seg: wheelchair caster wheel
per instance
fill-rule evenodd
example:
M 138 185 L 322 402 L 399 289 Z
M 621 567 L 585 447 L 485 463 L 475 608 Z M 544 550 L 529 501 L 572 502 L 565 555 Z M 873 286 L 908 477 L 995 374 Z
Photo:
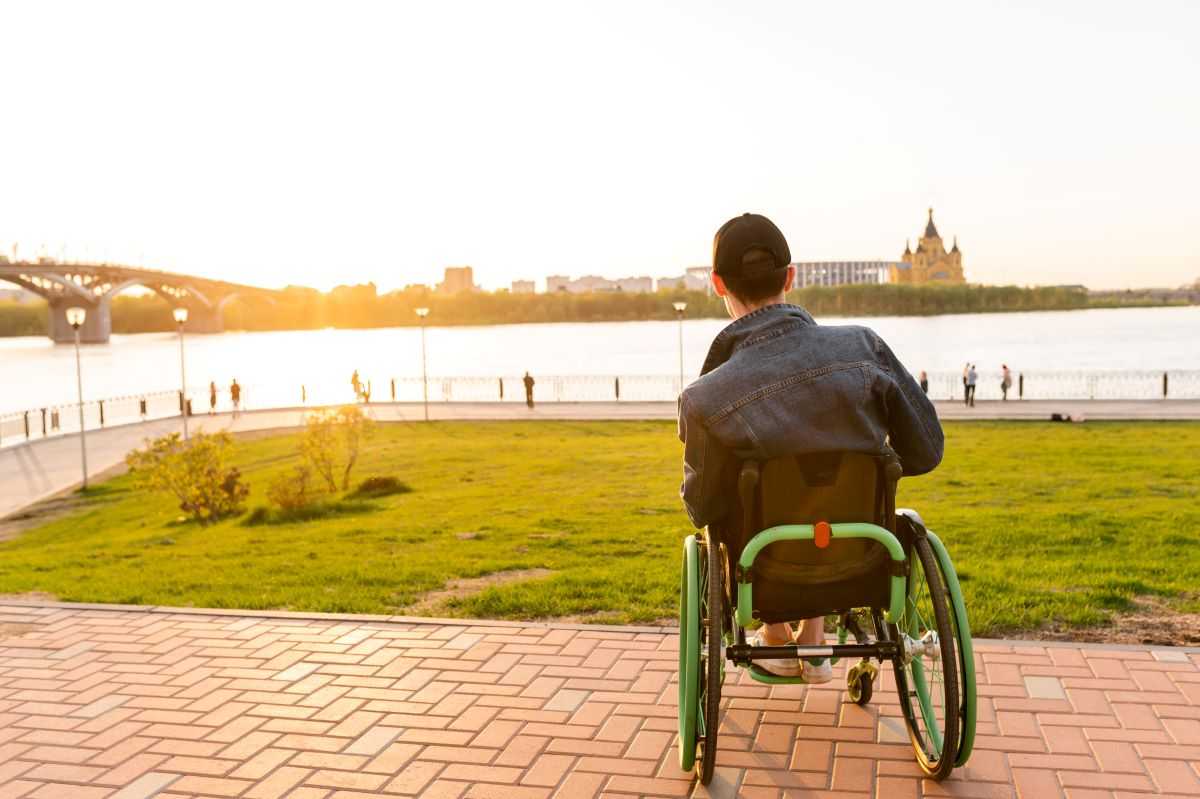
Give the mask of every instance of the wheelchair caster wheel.
M 851 700 L 861 706 L 867 705 L 871 700 L 873 693 L 873 685 L 879 669 L 871 662 L 863 660 L 851 668 L 847 675 L 847 687 Z

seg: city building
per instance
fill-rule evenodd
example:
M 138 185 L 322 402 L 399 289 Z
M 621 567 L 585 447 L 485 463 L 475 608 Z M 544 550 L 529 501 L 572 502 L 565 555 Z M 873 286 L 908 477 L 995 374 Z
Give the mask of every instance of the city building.
M 437 286 L 437 292 L 444 294 L 454 294 L 465 291 L 469 292 L 478 290 L 478 287 L 474 284 L 472 267 L 468 266 L 460 267 L 446 267 L 444 271 L 444 281 Z
M 903 284 L 946 283 L 966 283 L 962 266 L 962 256 L 955 237 L 952 249 L 948 253 L 932 219 L 932 208 L 930 208 L 928 220 L 923 236 L 919 239 L 917 248 L 915 252 L 910 249 L 908 242 L 899 262 L 891 267 L 891 282 Z
M 648 293 L 654 291 L 654 283 L 651 277 L 644 276 L 642 277 L 631 277 L 623 278 L 616 280 L 618 291 L 630 293 Z
M 711 282 L 709 277 L 711 270 L 711 266 L 695 266 L 686 268 L 684 278 L 685 284 L 685 288 L 692 291 L 704 291 L 711 292 Z
M 711 291 L 711 284 L 709 278 L 711 267 L 707 266 L 688 267 L 684 274 L 676 277 L 661 277 L 657 279 L 657 290 L 676 290 L 681 289 L 691 291 Z
M 880 284 L 890 282 L 892 271 L 906 266 L 898 262 L 876 261 L 841 261 L 799 262 L 795 263 L 796 273 L 794 288 L 804 288 L 812 286 L 831 286 L 861 284 Z
M 531 294 L 535 293 L 535 283 L 531 280 L 514 280 L 511 284 L 511 293 L 516 294 Z
M 600 276 L 591 275 L 587 275 L 571 281 L 569 290 L 573 293 L 612 292 L 617 290 L 617 282 Z
M 547 293 L 563 292 L 576 294 L 591 293 L 608 293 L 613 292 L 636 293 L 649 292 L 653 291 L 653 280 L 649 277 L 630 277 L 614 280 L 594 275 L 588 275 L 575 279 L 560 275 L 547 276 Z

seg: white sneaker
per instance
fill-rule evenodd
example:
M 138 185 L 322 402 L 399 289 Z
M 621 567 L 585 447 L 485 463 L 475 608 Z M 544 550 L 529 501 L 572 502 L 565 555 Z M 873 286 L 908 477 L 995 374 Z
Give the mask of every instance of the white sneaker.
M 833 676 L 831 662 L 827 659 L 822 659 L 820 665 L 815 666 L 807 660 L 801 659 L 802 673 L 805 682 L 809 684 L 819 684 L 831 682 Z
M 801 676 L 802 672 L 801 660 L 793 658 L 785 658 L 783 659 L 770 659 L 753 661 L 758 667 L 778 676 L 786 676 L 790 677 Z M 751 646 L 774 646 L 765 642 L 761 628 L 751 640 Z M 827 660 L 825 668 L 829 669 Z M 832 678 L 831 673 L 827 680 Z M 803 668 L 808 668 L 806 663 Z

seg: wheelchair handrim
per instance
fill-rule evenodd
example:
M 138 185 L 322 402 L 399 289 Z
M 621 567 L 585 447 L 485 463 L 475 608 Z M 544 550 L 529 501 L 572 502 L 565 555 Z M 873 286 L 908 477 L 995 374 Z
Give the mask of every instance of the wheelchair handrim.
M 907 663 L 902 656 L 894 663 L 900 702 L 918 760 L 923 770 L 939 779 L 948 774 L 954 763 L 959 737 L 960 708 L 958 682 L 958 644 L 950 621 L 952 611 L 932 549 L 927 541 L 919 539 L 914 545 L 910 558 L 910 573 L 904 614 L 895 628 L 901 642 L 906 635 L 910 640 L 922 641 L 929 632 L 937 634 L 937 642 L 929 647 L 937 651 L 916 653 Z M 932 574 L 928 568 L 929 564 L 934 565 Z M 953 664 L 948 672 L 944 667 Z

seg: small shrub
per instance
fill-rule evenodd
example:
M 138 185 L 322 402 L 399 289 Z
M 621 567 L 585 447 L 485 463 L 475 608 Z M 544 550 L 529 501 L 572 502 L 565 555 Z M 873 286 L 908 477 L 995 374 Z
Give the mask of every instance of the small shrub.
M 268 523 L 271 515 L 270 509 L 264 506 L 259 506 L 254 509 L 244 522 L 248 526 L 255 526 Z M 251 542 L 254 543 L 262 543 L 260 542 Z
M 337 500 L 335 501 L 316 501 L 304 506 L 288 510 L 280 509 L 273 509 L 263 506 L 256 508 L 244 521 L 244 526 L 277 525 L 326 519 L 344 515 L 368 512 L 377 508 L 368 502 Z
M 350 496 L 366 498 L 376 498 L 412 492 L 412 488 L 394 476 L 371 476 L 362 481 Z
M 362 443 L 374 433 L 374 422 L 362 413 L 361 409 L 355 406 L 347 406 L 336 409 L 326 409 L 309 414 L 305 421 L 305 431 L 301 440 L 301 455 L 311 467 L 325 482 L 330 492 L 339 491 L 338 480 L 339 476 L 343 492 L 349 488 L 350 475 L 358 459 Z
M 140 487 L 172 494 L 179 500 L 179 508 L 196 521 L 207 524 L 238 512 L 249 491 L 238 469 L 227 465 L 232 449 L 232 438 L 224 432 L 216 434 L 199 433 L 186 442 L 175 432 L 148 442 L 146 448 L 129 453 L 126 457 L 126 462 Z
M 296 467 L 291 471 L 280 475 L 270 483 L 267 489 L 267 498 L 274 506 L 282 511 L 294 511 L 310 506 L 316 499 L 312 484 L 312 470 L 306 465 L 301 465 Z

